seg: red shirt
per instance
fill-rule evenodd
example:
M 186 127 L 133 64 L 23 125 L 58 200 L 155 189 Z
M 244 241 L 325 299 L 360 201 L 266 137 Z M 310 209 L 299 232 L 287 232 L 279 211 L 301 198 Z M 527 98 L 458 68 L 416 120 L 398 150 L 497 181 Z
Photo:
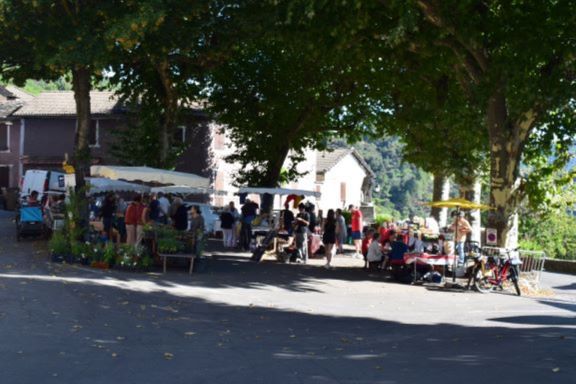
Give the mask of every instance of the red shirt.
M 366 255 L 369 247 L 372 242 L 372 237 L 370 236 L 366 236 L 362 239 L 361 250 L 363 255 Z
M 130 225 L 143 225 L 142 216 L 145 207 L 142 204 L 133 202 L 128 207 L 125 214 L 125 224 Z
M 382 227 L 379 229 L 380 237 L 380 241 L 382 245 L 383 245 L 390 240 L 390 237 L 391 229 L 390 229 Z
M 362 214 L 360 210 L 356 209 L 355 209 L 351 211 L 351 222 L 352 232 L 358 232 L 362 231 Z

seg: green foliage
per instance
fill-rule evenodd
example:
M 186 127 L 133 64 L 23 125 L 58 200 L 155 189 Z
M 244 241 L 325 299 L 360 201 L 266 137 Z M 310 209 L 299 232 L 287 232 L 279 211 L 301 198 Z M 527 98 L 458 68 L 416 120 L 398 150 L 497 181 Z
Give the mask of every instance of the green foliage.
M 521 239 L 520 244 L 521 248 L 525 249 L 542 250 L 550 257 L 559 259 L 576 260 L 576 217 L 565 212 L 559 214 L 545 215 L 526 214 L 522 215 L 523 220 L 521 221 L 520 232 Z
M 386 214 L 377 214 L 375 218 L 375 223 L 380 227 L 383 223 L 388 222 L 392 222 L 394 219 L 392 215 Z
M 351 224 L 351 218 L 352 216 L 350 211 L 346 210 L 342 210 L 342 215 L 344 218 L 347 225 Z
M 405 146 L 395 137 L 383 137 L 376 140 L 366 140 L 354 144 L 356 148 L 370 166 L 376 175 L 375 183 L 378 187 L 373 193 L 373 199 L 379 213 L 384 213 L 396 217 L 408 217 L 415 215 L 424 217 L 428 215 L 429 210 L 421 205 L 421 201 L 428 201 L 432 193 L 432 180 L 430 175 L 418 167 L 405 161 L 403 157 Z M 333 142 L 335 146 L 343 147 L 348 145 L 342 140 L 337 140 Z
M 176 253 L 182 250 L 183 249 L 183 245 L 180 241 L 175 238 L 159 238 L 157 244 L 159 253 Z
M 115 262 L 117 257 L 117 251 L 115 245 L 111 242 L 109 242 L 104 245 L 102 252 L 102 261 L 106 262 L 110 266 L 114 265 Z
M 48 243 L 48 247 L 51 253 L 57 255 L 67 255 L 70 251 L 70 245 L 67 237 L 65 233 L 61 231 L 54 231 L 52 236 Z

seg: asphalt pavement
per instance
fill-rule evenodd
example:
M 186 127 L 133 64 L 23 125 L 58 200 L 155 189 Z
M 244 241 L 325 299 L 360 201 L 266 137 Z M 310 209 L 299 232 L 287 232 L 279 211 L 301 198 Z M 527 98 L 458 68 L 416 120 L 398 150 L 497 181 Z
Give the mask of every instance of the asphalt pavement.
M 0 383 L 79 383 L 155 383 L 483 383 L 573 383 L 576 376 L 576 276 L 544 273 L 543 283 L 552 288 L 554 294 L 542 297 L 518 297 L 508 292 L 485 294 L 397 284 L 376 273 L 367 272 L 344 257 L 334 270 L 326 270 L 317 263 L 309 265 L 284 265 L 268 259 L 258 265 L 250 262 L 246 254 L 217 251 L 207 262 L 203 272 L 188 276 L 185 267 L 172 267 L 167 274 L 107 271 L 50 263 L 43 241 L 28 240 L 17 243 L 10 213 L 0 212 Z

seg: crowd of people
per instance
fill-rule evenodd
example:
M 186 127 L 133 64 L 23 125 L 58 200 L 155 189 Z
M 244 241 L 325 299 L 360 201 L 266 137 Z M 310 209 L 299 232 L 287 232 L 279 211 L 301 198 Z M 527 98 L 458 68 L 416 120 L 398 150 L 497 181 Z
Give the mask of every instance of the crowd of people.
M 312 249 L 309 243 L 313 235 L 321 239 L 326 260 L 325 268 L 332 268 L 335 255 L 344 252 L 344 244 L 353 244 L 353 258 L 363 258 L 365 268 L 386 268 L 395 262 L 400 262 L 406 252 L 425 252 L 449 255 L 456 254 L 460 265 L 464 263 L 464 245 L 471 226 L 462 212 L 454 212 L 452 222 L 443 232 L 453 234 L 453 240 L 447 241 L 445 234 L 441 232 L 437 222 L 432 217 L 417 223 L 408 221 L 401 223 L 385 222 L 378 228 L 365 225 L 362 212 L 357 206 L 350 205 L 345 216 L 343 209 L 329 209 L 324 218 L 321 211 L 317 214 L 313 203 L 287 200 L 276 222 L 276 230 L 288 238 L 288 245 L 293 244 L 296 262 L 307 263 Z M 149 195 L 136 194 L 129 203 L 117 194 L 109 193 L 102 199 L 91 198 L 90 217 L 91 222 L 101 221 L 101 235 L 107 241 L 136 245 L 142 241 L 145 227 L 157 224 L 169 225 L 179 231 L 190 231 L 198 237 L 204 236 L 205 223 L 199 206 L 186 204 L 180 197 L 174 197 L 160 193 Z M 247 251 L 253 248 L 253 225 L 273 220 L 259 213 L 259 204 L 246 198 L 239 211 L 233 201 L 220 211 L 223 248 L 236 248 Z M 42 201 L 38 201 L 38 192 L 32 191 L 26 201 L 26 205 L 40 205 L 51 219 L 63 216 L 65 195 L 46 196 Z M 296 214 L 290 207 L 290 201 L 298 208 Z M 348 223 L 344 217 L 350 218 Z
M 204 235 L 204 219 L 198 205 L 186 205 L 180 197 L 173 197 L 160 193 L 148 195 L 135 194 L 130 202 L 126 202 L 119 194 L 110 193 L 106 194 L 103 200 L 92 199 L 90 206 L 90 218 L 92 222 L 102 220 L 102 234 L 106 240 L 125 243 L 133 245 L 140 244 L 143 238 L 145 228 L 155 225 L 169 225 L 179 231 L 190 231 L 198 239 Z

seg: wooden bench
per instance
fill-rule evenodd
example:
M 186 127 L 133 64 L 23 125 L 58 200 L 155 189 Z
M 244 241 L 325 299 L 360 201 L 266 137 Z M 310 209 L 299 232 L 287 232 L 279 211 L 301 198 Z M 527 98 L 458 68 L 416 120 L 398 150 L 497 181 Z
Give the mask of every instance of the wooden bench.
M 163 273 L 166 273 L 167 265 L 167 259 L 170 258 L 185 258 L 190 259 L 190 265 L 189 274 L 192 275 L 194 263 L 196 256 L 195 254 L 186 254 L 178 253 L 172 254 L 160 253 L 157 255 L 163 259 Z

